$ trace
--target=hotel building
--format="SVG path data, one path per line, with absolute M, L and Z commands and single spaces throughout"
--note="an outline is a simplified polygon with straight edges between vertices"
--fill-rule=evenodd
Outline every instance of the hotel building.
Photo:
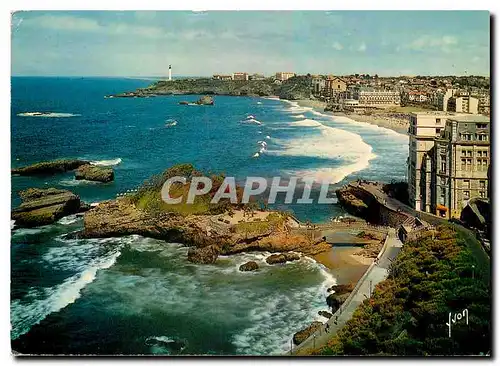
M 277 72 L 275 76 L 277 80 L 284 81 L 288 80 L 290 78 L 295 76 L 295 73 L 291 72 Z
M 442 112 L 420 112 L 410 114 L 408 172 L 408 186 L 410 205 L 417 210 L 433 213 L 447 218 L 458 217 L 470 198 L 479 197 L 487 198 L 488 184 L 487 173 L 490 155 L 489 130 L 489 118 L 481 115 L 471 115 Z

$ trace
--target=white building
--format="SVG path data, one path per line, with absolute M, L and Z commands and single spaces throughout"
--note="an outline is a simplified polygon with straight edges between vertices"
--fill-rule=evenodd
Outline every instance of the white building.
M 383 90 L 379 90 L 368 88 L 361 88 L 359 92 L 359 104 L 364 105 L 372 105 L 383 106 L 400 105 L 401 103 L 401 99 L 399 91 Z

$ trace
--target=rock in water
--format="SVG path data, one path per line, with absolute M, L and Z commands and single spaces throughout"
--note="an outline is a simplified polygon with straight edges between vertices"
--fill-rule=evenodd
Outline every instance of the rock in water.
M 332 315 L 330 312 L 326 311 L 319 311 L 318 314 L 319 315 L 329 319 L 330 317 L 331 319 Z
M 351 292 L 355 286 L 353 283 L 350 283 L 346 284 L 342 284 L 334 285 L 327 289 L 328 292 L 333 292 L 338 295 Z
M 210 264 L 215 263 L 216 260 L 221 250 L 215 245 L 209 245 L 204 247 L 199 248 L 191 247 L 188 252 L 188 260 L 193 263 Z
M 214 105 L 214 101 L 212 97 L 208 96 L 202 96 L 196 103 L 196 104 L 203 105 Z
M 249 262 L 242 264 L 239 268 L 240 271 L 251 271 L 255 270 L 259 268 L 258 264 L 254 261 L 249 261 Z
M 51 224 L 65 216 L 80 212 L 81 204 L 79 196 L 75 195 L 71 191 L 55 189 L 56 188 L 42 189 L 31 188 L 19 193 L 23 203 L 17 208 L 12 211 L 11 218 L 16 221 L 16 226 L 21 227 L 32 227 Z
M 284 263 L 288 261 L 293 261 L 298 260 L 300 259 L 300 255 L 296 253 L 284 253 L 280 254 L 274 254 L 266 258 L 266 262 L 269 264 Z
M 336 312 L 349 296 L 350 293 L 339 294 L 333 293 L 335 294 L 331 294 L 326 298 L 326 302 L 328 306 L 332 308 L 332 312 Z
M 101 167 L 88 164 L 79 167 L 75 172 L 75 180 L 81 180 L 83 179 L 91 181 L 96 181 L 105 183 L 110 182 L 114 180 L 114 172 L 112 168 Z
M 89 164 L 89 161 L 79 160 L 55 160 L 57 161 L 46 162 L 42 162 L 38 163 L 25 167 L 14 169 L 12 169 L 12 174 L 16 174 L 24 176 L 39 175 L 50 175 L 58 173 L 64 173 L 64 172 L 76 169 L 83 165 Z
M 310 325 L 306 328 L 294 334 L 293 339 L 293 344 L 298 345 L 303 342 L 312 334 L 317 330 L 323 325 L 323 323 L 316 321 Z

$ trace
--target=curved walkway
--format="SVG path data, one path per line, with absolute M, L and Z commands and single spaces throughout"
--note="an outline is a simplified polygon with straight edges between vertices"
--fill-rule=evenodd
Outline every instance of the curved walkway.
M 312 350 L 325 345 L 339 329 L 341 329 L 352 316 L 357 307 L 366 299 L 370 297 L 373 289 L 378 283 L 386 279 L 388 275 L 388 270 L 392 260 L 397 256 L 403 244 L 397 237 L 395 229 L 391 228 L 386 239 L 384 246 L 378 256 L 378 263 L 375 262 L 370 266 L 339 310 L 326 322 L 329 326 L 329 331 L 325 332 L 325 325 L 324 325 L 299 345 L 292 349 L 289 354 L 294 355 L 308 355 Z

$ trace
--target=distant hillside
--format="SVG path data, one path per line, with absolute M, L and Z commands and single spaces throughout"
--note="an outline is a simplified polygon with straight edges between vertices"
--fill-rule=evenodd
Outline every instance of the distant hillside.
M 188 79 L 184 79 L 168 81 L 163 80 L 155 82 L 149 86 L 132 92 L 115 95 L 115 97 L 144 97 L 154 95 L 174 95 L 193 94 L 216 95 L 251 96 L 278 96 L 283 99 L 295 100 L 300 99 L 309 99 L 311 96 L 311 76 L 297 76 L 281 83 L 275 82 L 273 78 L 268 78 L 264 80 L 234 81 L 215 80 L 208 78 Z

